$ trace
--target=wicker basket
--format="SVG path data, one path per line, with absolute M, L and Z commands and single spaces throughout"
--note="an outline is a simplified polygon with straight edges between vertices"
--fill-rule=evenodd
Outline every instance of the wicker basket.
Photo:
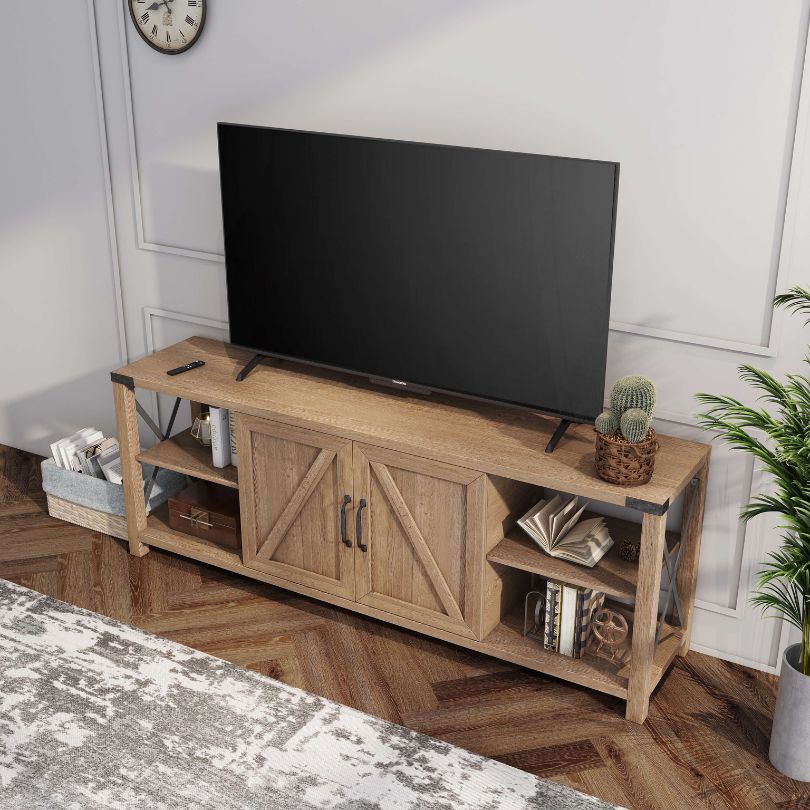
M 598 474 L 604 480 L 615 484 L 628 486 L 646 484 L 651 479 L 654 470 L 655 458 L 659 445 L 655 430 L 650 428 L 645 439 L 636 443 L 629 442 L 619 434 L 606 435 L 596 432 L 595 462 Z
M 51 516 L 121 539 L 128 539 L 127 523 L 125 517 L 106 513 L 47 494 L 48 511 Z

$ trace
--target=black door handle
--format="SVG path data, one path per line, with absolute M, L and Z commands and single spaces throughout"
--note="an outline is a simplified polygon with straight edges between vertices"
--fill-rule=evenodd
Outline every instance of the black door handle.
M 367 507 L 367 503 L 365 499 L 360 499 L 356 515 L 356 542 L 358 547 L 364 552 L 368 552 L 368 546 L 362 542 L 362 510 Z
M 351 495 L 345 494 L 340 509 L 340 531 L 341 541 L 348 547 L 352 547 L 352 540 L 347 536 L 346 513 L 347 504 L 351 503 Z

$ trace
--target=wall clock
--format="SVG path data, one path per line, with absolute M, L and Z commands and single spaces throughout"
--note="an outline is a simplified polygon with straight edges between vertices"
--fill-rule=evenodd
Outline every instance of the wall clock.
M 132 21 L 142 39 L 157 51 L 167 54 L 177 54 L 186 51 L 197 41 L 204 26 L 206 15 L 206 0 L 127 0 Z

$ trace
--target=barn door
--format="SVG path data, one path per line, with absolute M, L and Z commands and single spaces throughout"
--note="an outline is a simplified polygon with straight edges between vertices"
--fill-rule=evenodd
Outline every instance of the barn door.
M 372 446 L 354 443 L 354 479 L 357 601 L 424 624 L 470 637 L 478 636 L 480 619 L 480 592 L 478 588 L 476 563 L 483 559 L 484 503 L 484 476 L 476 472 Z
M 240 453 L 240 505 L 242 517 L 243 555 L 245 565 L 309 587 L 354 600 L 354 557 L 348 528 L 353 517 L 352 488 L 352 442 L 337 437 L 268 420 L 240 416 L 237 424 Z

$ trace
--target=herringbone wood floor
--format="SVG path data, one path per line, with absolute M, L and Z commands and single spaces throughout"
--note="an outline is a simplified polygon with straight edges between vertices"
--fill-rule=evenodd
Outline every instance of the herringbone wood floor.
M 37 458 L 0 446 L 0 577 L 123 621 L 302 688 L 630 808 L 810 808 L 810 785 L 795 783 L 774 771 L 766 759 L 776 680 L 770 676 L 695 653 L 679 660 L 655 695 L 644 727 L 625 722 L 622 702 L 518 668 L 153 549 L 143 559 L 128 556 L 124 543 L 48 517 L 39 480 Z

